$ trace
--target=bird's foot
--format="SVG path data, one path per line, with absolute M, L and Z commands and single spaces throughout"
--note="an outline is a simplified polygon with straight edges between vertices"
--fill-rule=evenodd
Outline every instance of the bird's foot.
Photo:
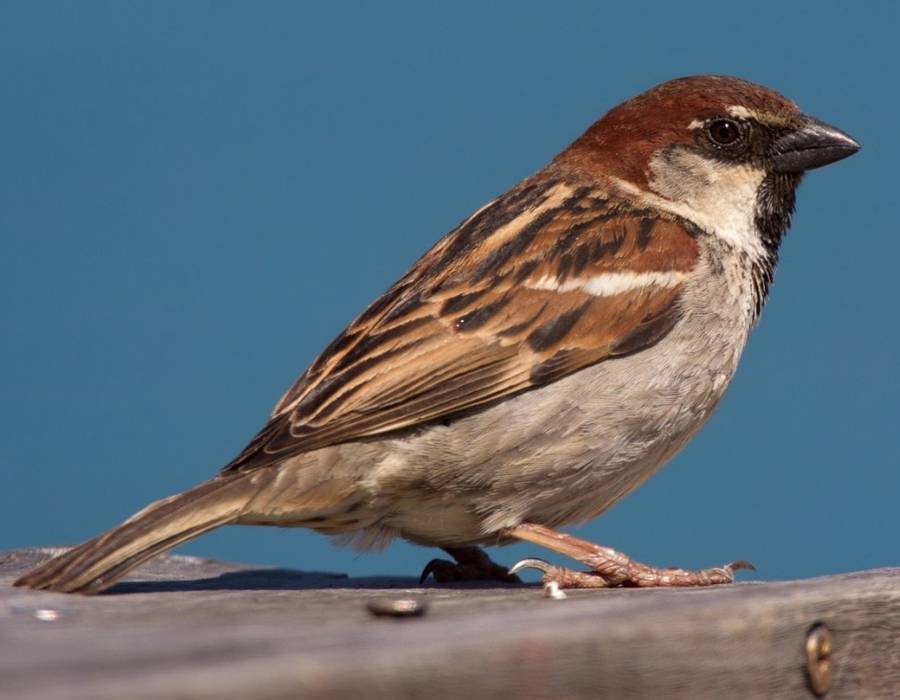
M 633 560 L 625 554 L 539 525 L 524 524 L 508 532 L 511 536 L 538 544 L 576 559 L 589 567 L 590 571 L 578 571 L 552 565 L 540 559 L 526 559 L 517 563 L 509 570 L 509 574 L 515 574 L 527 568 L 542 570 L 544 583 L 554 582 L 561 588 L 652 587 L 676 587 L 703 586 L 733 583 L 735 571 L 743 569 L 756 570 L 753 565 L 745 561 L 738 561 L 719 567 L 696 570 L 656 567 Z
M 473 547 L 443 547 L 444 551 L 451 555 L 456 562 L 440 559 L 432 559 L 424 568 L 420 577 L 420 583 L 424 583 L 431 574 L 438 583 L 469 581 L 495 581 L 507 583 L 520 583 L 519 577 L 505 567 L 499 565 L 492 561 L 481 548 Z

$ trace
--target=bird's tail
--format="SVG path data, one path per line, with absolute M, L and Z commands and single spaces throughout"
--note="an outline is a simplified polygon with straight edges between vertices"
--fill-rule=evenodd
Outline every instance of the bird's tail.
M 183 493 L 153 503 L 117 527 L 66 552 L 35 568 L 16 581 L 14 585 L 63 592 L 96 593 L 108 587 L 134 568 L 155 556 L 203 533 L 238 519 L 255 491 L 249 474 L 235 473 L 219 476 Z

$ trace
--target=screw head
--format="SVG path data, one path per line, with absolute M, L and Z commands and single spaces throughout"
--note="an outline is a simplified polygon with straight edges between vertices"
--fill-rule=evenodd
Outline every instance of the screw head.
M 806 636 L 805 649 L 807 664 L 806 668 L 810 688 L 816 696 L 821 697 L 825 695 L 831 687 L 833 674 L 832 654 L 833 650 L 833 640 L 832 633 L 824 623 L 817 623 L 811 627 Z

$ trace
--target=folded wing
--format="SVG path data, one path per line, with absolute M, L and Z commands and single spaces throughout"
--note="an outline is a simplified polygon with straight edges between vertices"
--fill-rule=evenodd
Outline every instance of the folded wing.
M 679 298 L 685 279 L 697 262 L 698 250 L 693 234 L 681 223 L 653 212 L 633 210 L 607 197 L 605 192 L 536 176 L 488 205 L 454 229 L 418 262 L 409 273 L 366 310 L 320 356 L 280 401 L 267 425 L 227 469 L 256 468 L 300 452 L 447 419 L 556 380 L 605 359 L 635 352 L 660 340 L 679 319 Z

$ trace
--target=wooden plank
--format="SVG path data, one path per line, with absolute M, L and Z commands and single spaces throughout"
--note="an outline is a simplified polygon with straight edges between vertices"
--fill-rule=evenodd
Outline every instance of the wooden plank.
M 162 557 L 105 595 L 86 597 L 26 591 L 8 586 L 17 575 L 47 556 L 47 549 L 0 553 L 0 697 L 41 699 L 244 698 L 418 697 L 439 698 L 722 698 L 811 698 L 805 647 L 808 631 L 822 622 L 833 634 L 832 683 L 826 698 L 900 697 L 900 569 L 887 569 L 792 582 L 740 584 L 709 589 L 573 591 L 562 601 L 544 599 L 540 586 L 419 586 L 408 578 L 351 579 L 340 575 L 251 568 L 188 557 Z M 374 617 L 365 602 L 417 596 L 429 605 L 424 616 L 407 618 Z

